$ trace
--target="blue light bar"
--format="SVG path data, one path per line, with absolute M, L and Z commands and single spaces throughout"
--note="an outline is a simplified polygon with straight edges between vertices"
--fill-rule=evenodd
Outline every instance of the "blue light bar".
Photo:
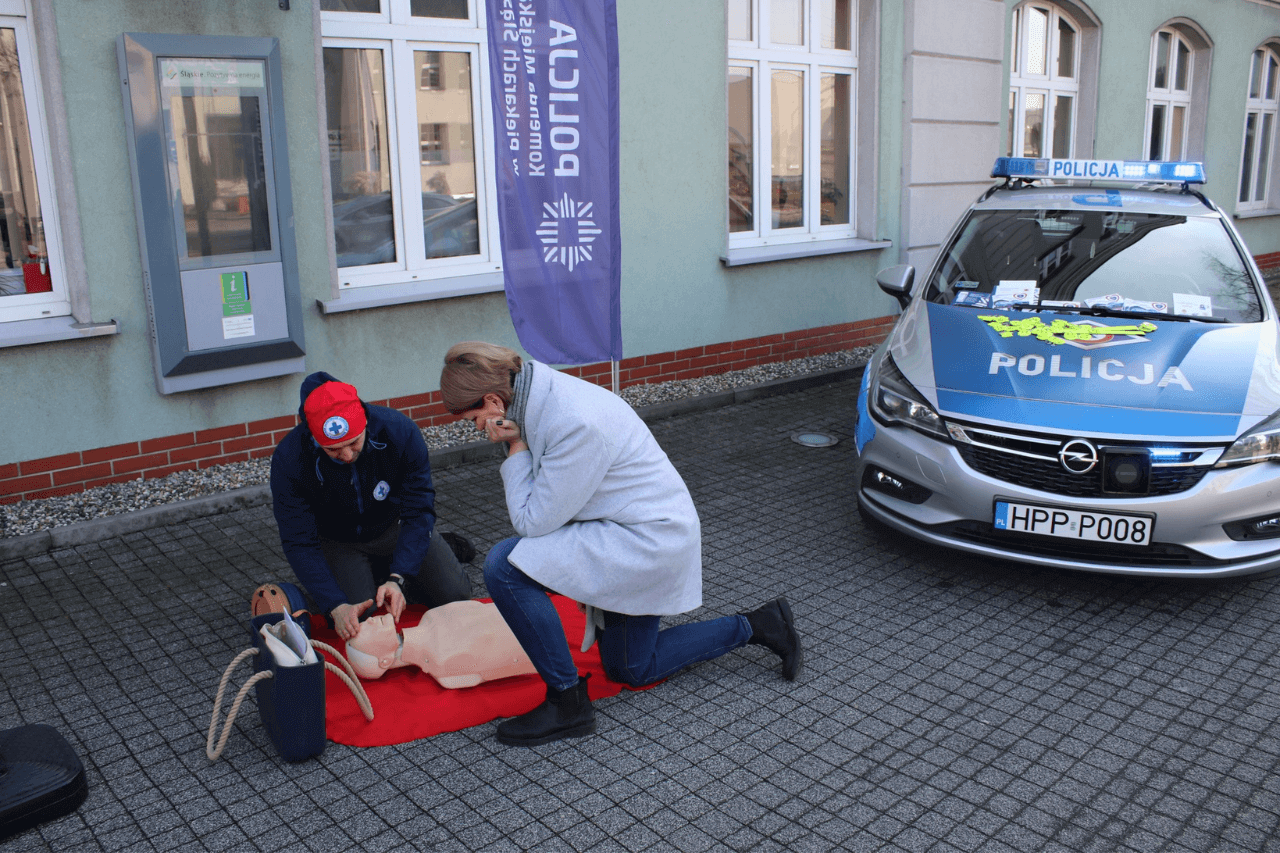
M 1160 182 L 1173 183 L 1205 183 L 1204 164 L 1197 162 L 1048 159 L 1001 157 L 996 160 L 992 173 L 993 178 L 1020 178 L 1030 180 L 1098 180 L 1138 183 Z

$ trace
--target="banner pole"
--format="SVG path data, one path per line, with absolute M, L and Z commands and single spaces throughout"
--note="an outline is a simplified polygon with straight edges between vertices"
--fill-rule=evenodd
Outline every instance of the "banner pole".
M 611 361 L 612 387 L 613 393 L 620 394 L 619 381 L 619 362 L 616 360 Z

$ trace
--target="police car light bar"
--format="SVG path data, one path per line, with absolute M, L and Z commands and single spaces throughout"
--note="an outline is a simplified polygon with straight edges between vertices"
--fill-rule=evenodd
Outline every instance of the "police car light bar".
M 1204 165 L 1199 162 L 1048 159 L 1001 157 L 996 160 L 992 173 L 992 178 L 1008 178 L 1062 180 L 1101 180 L 1133 182 L 1205 183 Z

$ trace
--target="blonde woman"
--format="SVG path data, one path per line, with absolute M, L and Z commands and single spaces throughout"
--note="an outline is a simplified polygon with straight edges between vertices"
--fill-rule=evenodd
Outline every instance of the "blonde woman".
M 781 657 L 783 677 L 794 680 L 802 665 L 802 648 L 788 602 L 781 598 L 749 613 L 659 629 L 660 616 L 685 613 L 702 605 L 700 523 L 687 487 L 648 429 L 627 403 L 607 390 L 520 356 L 509 348 L 481 342 L 463 342 L 449 349 L 441 377 L 442 402 L 454 415 L 471 420 L 490 441 L 506 443 L 508 455 L 501 468 L 509 514 L 517 536 L 496 544 L 486 558 L 485 577 L 490 595 L 547 685 L 547 701 L 528 713 L 498 725 L 498 741 L 513 745 L 534 745 L 595 732 L 595 718 L 584 677 L 579 677 L 561 622 L 546 592 L 558 593 L 581 603 L 600 626 L 599 645 L 603 666 L 611 679 L 636 686 L 651 684 L 697 662 L 711 659 L 748 644 L 763 645 Z

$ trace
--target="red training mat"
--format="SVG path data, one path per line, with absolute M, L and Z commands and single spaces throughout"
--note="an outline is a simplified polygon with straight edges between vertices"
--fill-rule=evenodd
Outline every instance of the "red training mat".
M 376 718 L 367 723 L 348 687 L 336 675 L 326 670 L 326 728 L 329 741 L 359 747 L 393 745 L 483 724 L 500 717 L 516 716 L 533 709 L 546 698 L 546 685 L 537 674 L 515 676 L 461 689 L 446 689 L 415 665 L 388 670 L 379 680 L 362 680 Z M 604 672 L 597 644 L 584 654 L 579 652 L 586 619 L 572 600 L 558 595 L 550 596 L 560 616 L 578 671 L 590 674 L 589 695 L 593 700 L 618 694 L 625 685 L 609 680 Z M 345 653 L 345 645 L 321 615 L 312 614 L 312 637 Z M 426 609 L 420 605 L 409 605 L 397 625 L 402 629 L 417 625 Z

